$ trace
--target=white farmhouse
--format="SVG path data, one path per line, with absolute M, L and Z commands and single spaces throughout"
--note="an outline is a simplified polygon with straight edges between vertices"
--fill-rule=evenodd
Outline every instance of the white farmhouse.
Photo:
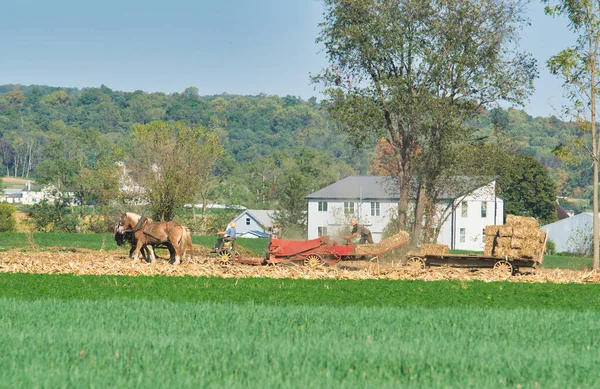
M 312 239 L 322 236 L 334 236 L 339 237 L 349 232 L 351 219 L 355 218 L 370 229 L 375 242 L 381 241 L 384 229 L 397 214 L 399 197 L 397 188 L 389 177 L 375 176 L 350 176 L 305 197 L 308 202 L 307 238 Z M 486 225 L 503 224 L 504 214 L 503 199 L 496 195 L 496 181 L 491 180 L 482 186 L 470 187 L 468 183 L 476 181 L 467 179 L 465 183 L 465 190 L 460 195 L 452 196 L 446 193 L 442 203 L 438 205 L 441 214 L 447 209 L 443 216 L 447 216 L 438 236 L 438 243 L 447 245 L 452 249 L 483 251 L 484 246 L 483 231 Z

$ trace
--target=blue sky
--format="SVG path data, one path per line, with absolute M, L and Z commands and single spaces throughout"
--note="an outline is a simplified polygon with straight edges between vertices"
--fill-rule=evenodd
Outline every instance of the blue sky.
M 0 84 L 39 84 L 67 87 L 85 87 L 105 85 L 115 90 L 178 93 L 190 86 L 198 87 L 200 95 L 227 93 L 234 94 L 257 94 L 296 95 L 306 99 L 319 94 L 310 83 L 309 73 L 318 73 L 326 64 L 326 57 L 315 42 L 322 17 L 322 3 L 318 0 L 235 0 L 205 1 L 108 0 L 98 1 L 72 0 L 21 0 L 2 3 L 2 7 L 0 73 Z M 573 42 L 573 35 L 568 32 L 565 21 L 544 16 L 542 4 L 533 1 L 529 13 L 532 25 L 523 32 L 521 46 L 537 58 L 541 74 L 536 83 L 537 90 L 524 109 L 533 116 L 548 116 L 563 105 L 561 82 L 546 71 L 545 60 Z

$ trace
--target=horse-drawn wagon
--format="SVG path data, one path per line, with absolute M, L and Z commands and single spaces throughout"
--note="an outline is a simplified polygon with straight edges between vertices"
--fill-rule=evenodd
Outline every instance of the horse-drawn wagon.
M 303 264 L 309 267 L 318 267 L 326 264 L 331 265 L 343 260 L 352 260 L 377 257 L 406 244 L 409 240 L 409 235 L 405 232 L 401 232 L 376 244 L 364 244 L 360 245 L 348 243 L 341 244 L 327 237 L 320 237 L 315 239 L 302 241 L 298 240 L 272 239 L 269 244 L 265 261 L 268 264 L 276 264 L 290 261 Z
M 506 224 L 502 225 L 490 225 L 485 228 L 484 233 L 485 247 L 483 255 L 471 254 L 450 254 L 447 245 L 422 245 L 420 253 L 408 253 L 406 264 L 414 268 L 424 268 L 428 266 L 450 266 L 480 268 L 492 268 L 495 272 L 512 275 L 523 269 L 534 269 L 543 263 L 547 234 L 539 228 L 538 221 L 532 218 L 507 215 Z

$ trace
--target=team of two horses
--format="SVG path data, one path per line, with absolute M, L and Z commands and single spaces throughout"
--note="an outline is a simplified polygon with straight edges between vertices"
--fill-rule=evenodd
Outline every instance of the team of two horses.
M 189 229 L 173 221 L 163 222 L 154 222 L 147 218 L 132 212 L 121 212 L 119 223 L 115 228 L 115 239 L 119 245 L 124 244 L 126 240 L 132 245 L 129 255 L 135 263 L 139 260 L 140 252 L 150 263 L 154 262 L 155 258 L 154 247 L 167 247 L 170 254 L 170 263 L 178 265 L 185 256 L 187 250 L 192 247 L 191 235 Z

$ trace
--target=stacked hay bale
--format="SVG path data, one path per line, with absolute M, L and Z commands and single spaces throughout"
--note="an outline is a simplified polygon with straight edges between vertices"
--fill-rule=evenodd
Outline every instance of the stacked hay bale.
M 383 240 L 381 242 L 374 244 L 361 244 L 356 246 L 355 251 L 356 255 L 379 255 L 390 250 L 404 245 L 408 243 L 409 239 L 409 233 L 402 231 L 401 232 Z
M 540 262 L 543 258 L 543 252 L 545 248 L 546 233 L 540 230 L 538 221 L 534 218 L 511 215 L 507 215 L 506 220 L 506 224 L 497 226 L 495 225 L 486 226 L 484 233 L 485 242 L 484 255 L 501 258 L 516 259 L 522 258 L 529 259 L 534 259 Z
M 420 254 L 424 256 L 427 255 L 432 255 L 441 256 L 449 254 L 449 249 L 448 245 L 440 244 L 422 244 L 420 248 Z

